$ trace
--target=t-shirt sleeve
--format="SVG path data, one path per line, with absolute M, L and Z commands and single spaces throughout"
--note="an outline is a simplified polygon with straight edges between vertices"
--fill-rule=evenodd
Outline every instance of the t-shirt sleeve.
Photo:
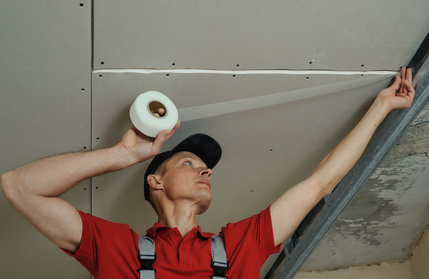
M 223 227 L 220 234 L 224 239 L 227 253 L 229 260 L 239 262 L 249 260 L 250 257 L 256 260 L 261 266 L 270 255 L 280 251 L 281 245 L 275 246 L 271 219 L 270 206 L 260 213 L 244 220 L 234 223 L 228 223 L 226 227 Z
M 105 257 L 100 259 L 100 253 L 114 254 L 115 258 L 119 257 L 123 250 L 127 249 L 133 251 L 129 253 L 124 252 L 133 256 L 137 253 L 135 241 L 138 241 L 138 235 L 131 230 L 128 225 L 115 223 L 78 211 L 81 217 L 83 229 L 81 243 L 79 248 L 74 254 L 64 250 L 63 251 L 67 254 L 73 257 L 83 265 L 93 276 L 97 276 L 99 274 L 98 265 L 106 260 Z M 119 247 L 114 246 L 117 238 L 122 240 L 125 244 L 118 248 Z M 120 260 L 130 261 L 138 259 L 122 259 L 122 256 Z M 121 247 L 123 246 L 127 246 L 128 243 L 128 247 Z M 118 251 L 114 249 L 120 249 Z
M 91 219 L 93 216 L 80 211 L 78 211 L 81 217 L 83 230 L 82 231 L 82 237 L 80 246 L 78 250 L 74 253 L 61 249 L 68 255 L 73 257 L 77 260 L 93 275 L 95 275 L 96 269 L 96 264 L 95 264 L 97 260 L 95 251 L 95 241 L 94 236 L 93 225 Z

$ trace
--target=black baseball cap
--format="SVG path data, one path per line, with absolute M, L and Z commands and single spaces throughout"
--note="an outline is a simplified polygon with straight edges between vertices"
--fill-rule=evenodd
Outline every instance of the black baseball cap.
M 208 168 L 212 169 L 218 163 L 220 159 L 222 154 L 222 150 L 218 142 L 214 139 L 206 134 L 199 133 L 190 136 L 186 138 L 170 151 L 166 151 L 158 154 L 153 158 L 146 171 L 144 178 L 144 191 L 145 199 L 149 201 L 149 185 L 147 181 L 147 175 L 154 174 L 163 162 L 175 154 L 179 152 L 186 151 L 190 152 L 196 155 L 206 164 Z

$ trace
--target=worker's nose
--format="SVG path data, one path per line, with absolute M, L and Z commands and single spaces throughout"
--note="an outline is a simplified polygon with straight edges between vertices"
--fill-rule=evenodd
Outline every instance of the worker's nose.
M 210 177 L 212 173 L 212 169 L 208 168 L 204 168 L 199 171 L 199 175 L 208 177 L 208 178 Z

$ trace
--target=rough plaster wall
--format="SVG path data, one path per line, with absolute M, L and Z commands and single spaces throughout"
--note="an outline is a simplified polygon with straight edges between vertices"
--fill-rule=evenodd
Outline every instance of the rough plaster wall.
M 380 265 L 373 266 L 369 266 L 355 267 L 333 271 L 317 272 L 298 272 L 294 278 L 295 279 L 360 279 L 364 278 L 367 279 L 412 279 L 409 274 L 410 266 L 409 262 L 405 262 L 401 263 L 384 263 Z
M 421 241 L 413 253 L 413 257 L 410 262 L 411 279 L 427 279 L 429 276 L 429 264 L 428 266 L 429 258 L 429 230 L 427 230 Z
M 429 260 L 429 230 L 426 231 L 421 240 L 414 251 L 413 251 L 411 260 L 403 262 L 389 263 L 384 263 L 377 265 L 354 267 L 332 271 L 316 272 L 298 272 L 294 278 L 295 279 L 341 279 L 345 278 L 350 279 L 359 278 L 372 279 L 370 278 L 379 279 L 387 278 L 394 279 L 396 278 L 401 279 L 427 279 L 429 272 L 429 265 L 427 264 Z

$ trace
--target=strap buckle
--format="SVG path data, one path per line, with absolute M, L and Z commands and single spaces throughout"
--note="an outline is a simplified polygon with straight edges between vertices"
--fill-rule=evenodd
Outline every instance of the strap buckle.
M 140 254 L 139 260 L 140 262 L 140 267 L 139 271 L 142 270 L 149 270 L 147 269 L 153 270 L 153 264 L 156 260 L 156 254 L 150 255 Z
M 211 262 L 211 266 L 214 272 L 212 276 L 209 276 L 213 279 L 228 279 L 225 275 L 225 273 L 228 268 L 228 264 L 226 263 L 215 261 L 212 258 Z

